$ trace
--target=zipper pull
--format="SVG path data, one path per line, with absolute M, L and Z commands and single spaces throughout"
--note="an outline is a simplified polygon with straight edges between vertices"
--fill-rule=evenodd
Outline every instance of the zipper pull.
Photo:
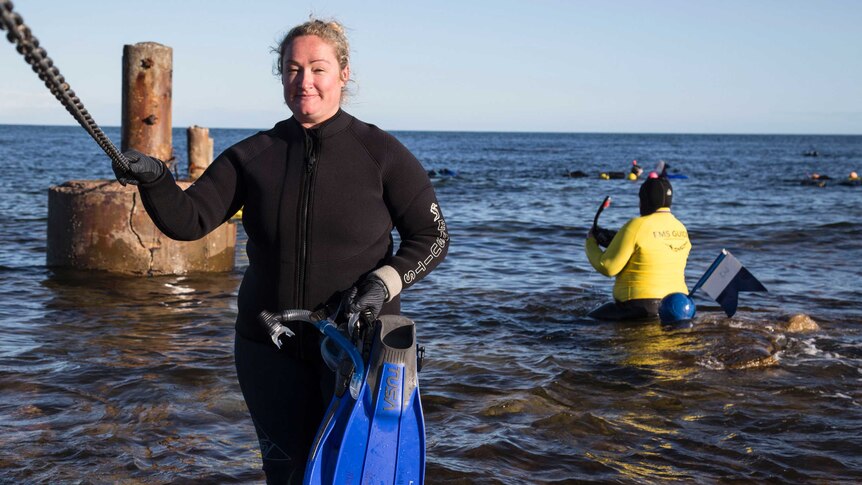
M 317 157 L 317 153 L 319 149 L 319 145 L 317 137 L 317 133 L 311 130 L 305 130 L 305 144 L 306 172 L 310 174 L 313 170 Z

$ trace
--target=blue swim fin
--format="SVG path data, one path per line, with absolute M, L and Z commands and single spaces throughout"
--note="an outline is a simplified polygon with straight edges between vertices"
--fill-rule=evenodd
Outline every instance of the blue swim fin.
M 390 315 L 381 317 L 374 325 L 370 355 L 365 365 L 364 382 L 356 395 L 344 389 L 334 397 L 319 428 L 307 465 L 304 483 L 309 485 L 326 484 L 424 484 L 425 454 L 425 432 L 417 376 L 417 358 L 414 323 L 405 317 Z

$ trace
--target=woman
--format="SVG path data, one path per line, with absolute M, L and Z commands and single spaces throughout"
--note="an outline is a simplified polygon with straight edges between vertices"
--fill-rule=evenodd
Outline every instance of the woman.
M 374 316 L 400 313 L 399 293 L 432 271 L 448 253 L 448 231 L 427 173 L 411 153 L 391 135 L 342 111 L 341 104 L 350 75 L 348 42 L 341 24 L 313 19 L 292 29 L 278 45 L 279 65 L 285 101 L 293 116 L 232 146 L 219 156 L 193 186 L 182 192 L 161 162 L 138 153 L 128 153 L 130 172 L 116 174 L 120 181 L 139 184 L 144 205 L 158 228 L 174 239 L 191 240 L 203 237 L 242 207 L 249 263 L 239 291 L 235 355 L 240 386 L 256 428 L 268 483 L 301 483 L 310 445 L 332 394 L 334 376 L 320 358 L 318 331 L 305 323 L 287 325 L 296 333 L 279 352 L 257 320 L 261 310 L 320 309 L 328 302 L 345 301 L 350 312 L 367 311 Z M 392 227 L 399 231 L 401 244 L 393 255 Z
M 606 251 L 602 251 L 592 230 L 588 233 L 585 248 L 587 256 L 592 266 L 603 275 L 616 277 L 613 292 L 614 302 L 608 303 L 590 312 L 587 316 L 604 320 L 631 320 L 653 318 L 657 317 L 661 299 L 671 293 L 688 293 L 684 278 L 684 272 L 691 246 L 685 226 L 670 213 L 673 191 L 669 180 L 653 172 L 642 185 L 639 194 L 641 216 L 629 220 L 613 238 Z

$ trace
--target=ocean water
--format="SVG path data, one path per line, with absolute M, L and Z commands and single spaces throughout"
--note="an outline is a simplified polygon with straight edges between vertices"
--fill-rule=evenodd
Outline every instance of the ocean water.
M 862 188 L 834 183 L 862 165 L 862 136 L 782 136 L 395 132 L 428 169 L 454 169 L 458 176 L 433 179 L 452 237 L 448 259 L 427 278 L 403 295 L 403 313 L 416 321 L 427 359 L 420 377 L 427 431 L 427 483 L 502 484 L 725 482 L 854 483 L 862 481 L 862 270 Z M 235 378 L 232 349 L 237 288 L 247 261 L 240 226 L 236 270 L 230 273 L 140 278 L 45 267 L 48 187 L 70 180 L 110 178 L 110 161 L 79 127 L 0 126 L 0 483 L 262 483 L 256 439 Z M 637 183 L 599 179 L 600 171 L 627 171 L 633 158 L 649 169 L 661 159 L 688 179 L 674 179 L 674 213 L 687 225 L 693 247 L 685 277 L 690 287 L 724 247 L 730 250 L 770 291 L 741 294 L 739 313 L 728 319 L 712 301 L 700 297 L 693 329 L 664 330 L 656 323 L 597 323 L 584 315 L 610 298 L 612 280 L 593 272 L 583 252 L 584 236 L 604 195 L 614 197 L 601 225 L 616 228 L 637 213 Z M 217 153 L 253 131 L 212 129 Z M 790 314 L 810 315 L 820 329 L 795 333 L 785 324 Z M 799 181 L 814 171 L 837 179 L 823 187 L 804 186 Z M 178 166 L 185 169 L 185 132 L 173 131 Z M 109 127 L 107 135 L 118 144 L 120 130 Z M 584 179 L 564 176 L 576 169 L 589 174 Z M 814 148 L 819 157 L 802 156 Z

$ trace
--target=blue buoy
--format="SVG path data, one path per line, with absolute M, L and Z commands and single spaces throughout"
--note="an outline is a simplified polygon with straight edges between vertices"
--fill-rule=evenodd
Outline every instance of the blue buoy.
M 659 309 L 659 317 L 662 324 L 675 324 L 690 320 L 695 316 L 696 308 L 694 301 L 687 295 L 683 293 L 672 293 L 662 298 Z

